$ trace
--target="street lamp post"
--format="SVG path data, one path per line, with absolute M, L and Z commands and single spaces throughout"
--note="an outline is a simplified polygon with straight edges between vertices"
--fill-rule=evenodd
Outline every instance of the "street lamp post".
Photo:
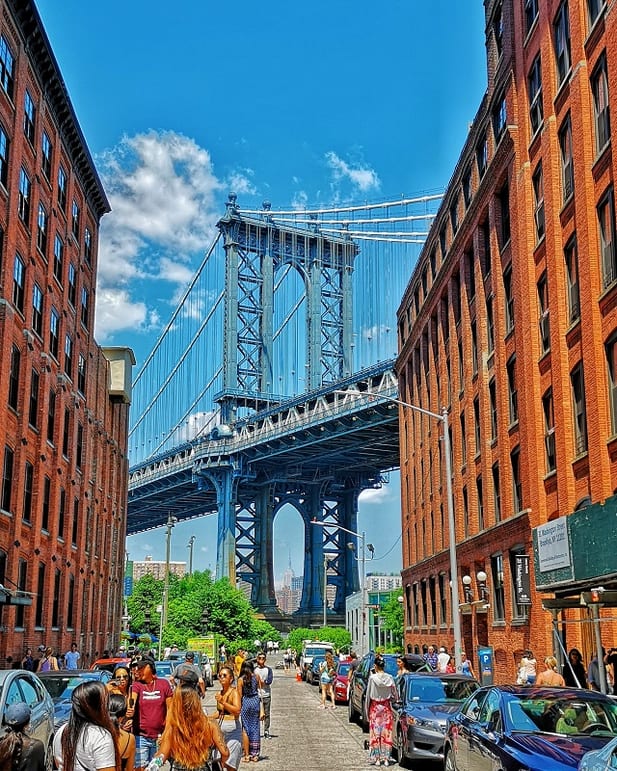
M 452 611 L 452 619 L 456 665 L 458 670 L 461 664 L 462 641 L 461 622 L 459 602 L 458 572 L 456 550 L 456 539 L 453 490 L 452 485 L 451 454 L 448 409 L 444 406 L 441 413 L 436 413 L 388 395 L 364 393 L 344 390 L 334 392 L 345 396 L 360 397 L 371 396 L 392 402 L 440 421 L 443 427 L 443 443 L 445 458 L 447 505 L 449 540 L 449 556 L 452 585 L 451 589 Z
M 170 567 L 171 533 L 175 523 L 179 520 L 170 513 L 167 520 L 166 527 L 166 552 L 165 577 L 163 595 L 163 603 L 161 623 L 161 628 L 164 629 L 167 624 L 168 610 L 169 581 Z
M 323 626 L 326 627 L 327 625 L 327 594 L 326 590 L 327 586 L 327 576 L 328 560 L 327 555 L 324 555 L 324 569 L 323 592 Z
M 187 545 L 189 552 L 189 576 L 192 576 L 193 568 L 193 550 L 196 536 L 192 534 Z

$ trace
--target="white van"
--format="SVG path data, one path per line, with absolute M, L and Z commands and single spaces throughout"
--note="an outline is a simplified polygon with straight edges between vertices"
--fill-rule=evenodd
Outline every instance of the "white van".
M 334 649 L 332 643 L 313 641 L 304 641 L 300 661 L 300 667 L 302 679 L 306 680 L 306 671 L 311 665 L 315 656 L 324 656 L 328 651 L 334 655 Z

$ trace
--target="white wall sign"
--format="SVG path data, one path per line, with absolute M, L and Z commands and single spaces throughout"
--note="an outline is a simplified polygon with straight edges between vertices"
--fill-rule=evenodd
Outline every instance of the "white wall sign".
M 564 516 L 537 527 L 537 542 L 539 570 L 543 572 L 571 566 L 571 562 L 567 526 L 566 517 Z

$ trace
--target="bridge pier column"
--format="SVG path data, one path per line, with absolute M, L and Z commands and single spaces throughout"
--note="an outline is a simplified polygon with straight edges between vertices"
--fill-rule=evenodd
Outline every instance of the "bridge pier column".
M 322 612 L 323 606 L 322 582 L 323 558 L 324 551 L 323 546 L 324 537 L 323 528 L 311 524 L 311 520 L 323 521 L 323 516 L 320 486 L 314 485 L 309 488 L 306 504 L 308 515 L 304 522 L 305 530 L 305 553 L 303 583 L 303 589 L 299 613 L 316 615 Z
M 232 466 L 205 470 L 200 473 L 212 484 L 216 492 L 218 514 L 217 525 L 217 554 L 216 579 L 227 577 L 232 585 L 236 585 L 236 540 L 235 536 L 236 524 L 236 495 L 237 477 Z
M 269 485 L 261 488 L 255 501 L 255 542 L 256 580 L 252 588 L 252 604 L 257 610 L 266 611 L 276 606 L 276 601 L 274 585 L 273 556 L 273 505 L 272 500 L 273 486 Z
M 350 538 L 358 545 L 355 551 L 346 547 L 342 556 L 344 568 L 344 579 L 342 584 L 337 587 L 334 606 L 336 612 L 345 614 L 345 597 L 358 591 L 360 587 L 358 564 L 356 557 L 362 557 L 358 552 L 360 547 L 356 538 L 344 533 L 345 547 Z M 339 502 L 339 521 L 342 526 L 351 531 L 358 532 L 357 516 L 358 512 L 358 498 L 362 487 L 356 487 L 345 490 Z

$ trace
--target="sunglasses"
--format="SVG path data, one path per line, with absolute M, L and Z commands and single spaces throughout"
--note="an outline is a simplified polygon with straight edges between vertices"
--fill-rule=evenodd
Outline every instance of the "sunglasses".
M 121 680 L 126 680 L 128 679 L 128 675 L 118 675 L 117 674 L 116 679 Z

